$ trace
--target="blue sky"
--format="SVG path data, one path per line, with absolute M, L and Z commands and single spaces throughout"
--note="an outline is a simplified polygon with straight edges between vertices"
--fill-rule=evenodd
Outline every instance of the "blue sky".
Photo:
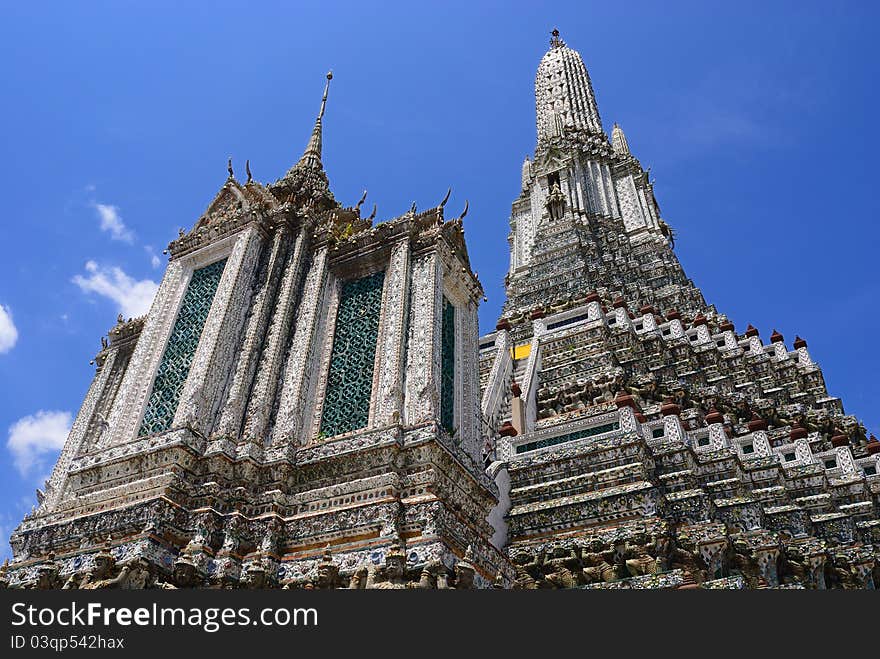
M 533 75 L 554 25 L 583 56 L 592 78 L 605 128 L 620 122 L 634 153 L 651 170 L 664 218 L 678 233 L 676 250 L 689 276 L 741 331 L 752 322 L 766 340 L 775 327 L 791 342 L 800 333 L 824 371 L 829 390 L 874 431 L 880 430 L 878 363 L 873 343 L 879 320 L 876 251 L 880 236 L 875 158 L 880 149 L 875 38 L 880 9 L 875 3 L 557 2 L 497 3 L 85 2 L 4 3 L 0 39 L 0 174 L 4 187 L 0 281 L 0 534 L 5 538 L 34 501 L 34 490 L 48 473 L 95 370 L 89 363 L 118 313 L 131 314 L 147 302 L 165 267 L 161 251 L 181 227 L 190 227 L 225 180 L 228 155 L 242 176 L 246 157 L 257 180 L 273 181 L 301 155 L 318 108 L 325 71 L 335 71 L 325 122 L 325 163 L 336 198 L 353 205 L 366 187 L 381 220 L 405 212 L 414 200 L 423 208 L 436 204 L 451 185 L 450 213 L 471 202 L 465 226 L 472 261 L 490 297 L 480 310 L 483 332 L 492 329 L 502 302 L 510 204 L 519 191 L 521 161 L 535 146 Z

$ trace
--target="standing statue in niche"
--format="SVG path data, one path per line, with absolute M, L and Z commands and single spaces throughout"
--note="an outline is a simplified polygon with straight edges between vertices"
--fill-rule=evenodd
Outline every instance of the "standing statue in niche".
M 561 189 L 560 183 L 558 178 L 551 183 L 546 205 L 548 211 L 551 219 L 555 221 L 562 219 L 565 210 L 565 196 Z

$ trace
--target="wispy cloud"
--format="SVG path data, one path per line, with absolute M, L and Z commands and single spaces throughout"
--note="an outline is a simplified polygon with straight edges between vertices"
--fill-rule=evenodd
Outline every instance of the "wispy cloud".
M 9 427 L 7 444 L 7 448 L 11 454 L 16 468 L 23 477 L 29 477 L 34 473 L 44 473 L 63 446 L 72 424 L 72 414 L 66 411 L 50 411 L 40 410 L 36 414 L 23 417 Z
M 15 346 L 18 338 L 18 331 L 13 321 L 11 310 L 8 306 L 4 306 L 0 305 L 0 354 L 8 352 Z
M 119 240 L 130 244 L 134 242 L 134 234 L 125 224 L 119 212 L 118 206 L 92 202 L 92 206 L 95 210 L 100 220 L 100 227 L 102 231 L 109 232 L 113 240 Z
M 89 260 L 85 265 L 86 275 L 75 275 L 72 280 L 84 293 L 93 293 L 106 297 L 115 302 L 120 313 L 126 317 L 137 317 L 147 313 L 158 289 L 158 284 L 150 279 L 136 280 L 128 275 L 120 267 L 108 267 L 100 266 L 94 261 Z
M 156 252 L 152 246 L 146 245 L 144 248 L 150 258 L 151 265 L 154 269 L 158 269 L 161 265 L 161 260 Z
M 656 98 L 649 121 L 657 123 L 655 133 L 668 135 L 664 159 L 680 157 L 704 156 L 722 149 L 727 153 L 733 148 L 772 150 L 788 148 L 794 138 L 790 129 L 780 129 L 788 125 L 793 107 L 802 115 L 815 113 L 815 95 L 805 80 L 782 80 L 755 65 L 744 68 L 721 67 L 705 77 L 682 86 L 672 86 Z

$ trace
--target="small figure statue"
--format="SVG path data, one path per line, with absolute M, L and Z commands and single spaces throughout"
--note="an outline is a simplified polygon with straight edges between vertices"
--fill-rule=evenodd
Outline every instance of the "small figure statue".
M 492 588 L 495 589 L 504 589 L 506 588 L 505 584 L 505 580 L 502 571 L 498 570 L 495 577 Z
M 557 548 L 552 553 L 552 557 L 546 560 L 543 567 L 544 571 L 544 579 L 552 588 L 572 588 L 578 585 L 578 578 L 575 571 L 579 569 L 581 561 L 574 550 L 567 550 L 563 548 Z
M 434 589 L 436 586 L 436 579 L 435 575 L 438 570 L 443 568 L 438 562 L 426 564 L 420 571 L 419 580 L 416 582 L 408 582 L 408 588 L 425 590 L 430 589 Z
M 266 566 L 262 556 L 247 565 L 241 579 L 241 583 L 242 587 L 252 590 L 259 590 L 268 587 L 268 578 Z
M 148 562 L 142 557 L 137 557 L 130 563 L 122 568 L 125 573 L 125 578 L 121 583 L 120 588 L 125 589 L 138 590 L 147 588 L 151 583 L 153 575 Z
M 45 590 L 58 589 L 61 585 L 59 579 L 59 567 L 55 560 L 55 553 L 50 551 L 45 561 L 38 565 L 36 569 L 37 575 L 33 588 L 39 590 Z
M 72 575 L 63 586 L 64 589 L 96 589 L 110 587 L 111 576 L 115 571 L 116 560 L 110 551 L 111 538 L 109 536 L 100 547 L 99 552 L 93 557 L 93 564 L 80 579 L 77 575 Z
M 316 589 L 334 589 L 342 587 L 342 580 L 339 575 L 339 567 L 334 563 L 328 543 L 323 553 L 322 558 L 317 567 L 317 575 L 314 580 L 313 584 Z
M 263 554 L 274 555 L 278 553 L 284 526 L 280 519 L 276 518 L 272 518 L 267 524 L 259 546 L 259 551 Z
M 685 572 L 685 585 L 700 584 L 706 580 L 706 573 L 695 544 L 690 537 L 685 534 L 680 534 L 674 542 L 670 555 L 670 566 L 680 568 Z
M 210 514 L 207 513 L 197 516 L 195 533 L 183 551 L 188 554 L 201 549 L 210 545 L 210 539 L 214 529 L 214 522 L 213 518 Z
M 582 554 L 582 562 L 584 566 L 581 571 L 584 579 L 587 584 L 606 582 L 610 582 L 614 580 L 615 576 L 614 568 L 606 558 L 606 554 L 603 543 L 599 540 L 591 540 L 589 547 L 589 552 Z
M 373 568 L 368 571 L 366 585 L 366 589 L 402 589 L 408 587 L 405 576 L 406 558 L 402 550 L 398 547 L 394 547 L 386 553 L 384 568 L 380 569 Z
M 519 551 L 511 554 L 511 559 L 516 570 L 516 577 L 514 583 L 514 589 L 535 589 L 539 588 L 539 581 L 543 581 L 542 569 L 544 553 L 539 551 L 534 557 L 526 551 Z
M 761 577 L 761 573 L 756 561 L 752 557 L 750 549 L 748 545 L 745 541 L 736 539 L 731 546 L 731 553 L 729 562 L 732 568 L 740 573 L 744 578 L 749 588 L 757 588 Z
M 639 533 L 633 539 L 633 543 L 627 543 L 625 555 L 625 563 L 627 571 L 630 576 L 639 576 L 657 574 L 657 562 L 649 555 L 648 550 L 649 539 L 645 533 Z
M 244 541 L 246 532 L 246 526 L 240 516 L 232 516 L 228 521 L 224 530 L 224 538 L 223 543 L 218 553 L 233 554 L 239 554 L 242 542 Z
M 349 581 L 348 589 L 365 589 L 368 572 L 366 567 L 361 567 L 352 574 Z
M 671 561 L 671 555 L 673 547 L 673 542 L 671 536 L 668 532 L 663 532 L 653 538 L 652 544 L 648 549 L 649 554 L 653 557 L 656 563 L 658 572 L 665 572 L 672 570 Z
M 436 574 L 436 588 L 439 590 L 445 590 L 450 588 L 448 580 L 448 574 L 445 569 L 440 569 Z
M 197 586 L 199 581 L 198 571 L 192 559 L 184 552 L 174 562 L 172 568 L 171 581 L 161 583 L 159 587 L 165 589 L 173 589 L 192 588 Z
M 473 564 L 473 553 L 472 546 L 468 545 L 464 557 L 456 563 L 454 570 L 455 574 L 455 589 L 474 589 L 474 584 L 475 568 Z

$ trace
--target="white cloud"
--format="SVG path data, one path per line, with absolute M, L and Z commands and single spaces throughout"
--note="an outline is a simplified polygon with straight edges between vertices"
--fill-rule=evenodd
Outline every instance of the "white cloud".
M 127 228 L 120 214 L 117 206 L 98 203 L 93 202 L 92 205 L 95 209 L 100 219 L 100 227 L 102 231 L 108 231 L 111 235 L 111 239 L 122 241 L 131 244 L 134 240 L 134 235 L 132 231 Z
M 16 344 L 18 337 L 18 332 L 12 318 L 11 309 L 0 305 L 0 354 L 10 351 Z
M 126 317 L 137 317 L 147 313 L 158 289 L 158 283 L 148 279 L 137 281 L 125 273 L 121 268 L 99 266 L 96 262 L 89 260 L 84 267 L 88 275 L 75 275 L 72 280 L 84 293 L 96 293 L 110 299 L 116 303 L 119 313 Z
M 10 426 L 8 433 L 7 448 L 12 455 L 14 464 L 23 477 L 27 477 L 35 471 L 45 472 L 49 458 L 54 458 L 56 453 L 63 447 L 72 423 L 72 416 L 70 412 L 62 411 L 48 411 L 40 410 L 36 414 L 23 417 Z
M 161 260 L 157 254 L 152 246 L 148 245 L 143 247 L 150 258 L 151 265 L 154 269 L 158 269 L 161 265 Z

